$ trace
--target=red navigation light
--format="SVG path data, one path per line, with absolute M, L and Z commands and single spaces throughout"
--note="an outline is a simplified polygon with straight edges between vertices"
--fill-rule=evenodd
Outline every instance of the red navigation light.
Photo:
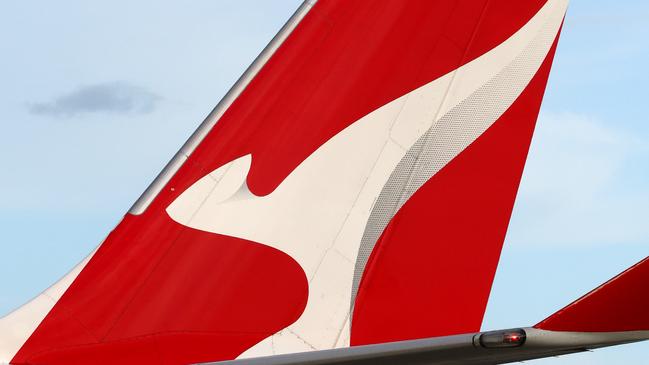
M 500 331 L 489 332 L 485 333 L 480 336 L 480 346 L 487 348 L 505 348 L 518 347 L 523 345 L 526 338 L 526 334 L 524 330 L 520 329 L 516 329 L 512 330 Z
M 518 343 L 520 340 L 521 336 L 515 333 L 513 334 L 509 333 L 511 334 L 505 334 L 504 338 L 504 342 L 511 343 Z

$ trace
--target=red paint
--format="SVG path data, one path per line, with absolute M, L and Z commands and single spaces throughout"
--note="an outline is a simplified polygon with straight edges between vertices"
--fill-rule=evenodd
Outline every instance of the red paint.
M 149 216 L 137 217 L 128 216 L 111 235 L 93 259 L 94 264 L 86 268 L 16 356 L 12 363 L 47 364 L 73 364 L 158 363 L 157 358 L 165 358 L 165 364 L 181 364 L 233 358 L 260 341 L 296 321 L 305 307 L 308 289 L 305 276 L 298 264 L 285 254 L 270 247 L 239 239 L 202 232 L 184 227 L 168 219 L 145 223 Z M 143 227 L 153 227 L 144 237 L 138 235 Z M 143 252 L 146 247 L 156 247 L 156 252 Z
M 211 171 L 234 159 L 251 153 L 253 157 L 248 182 L 250 189 L 257 195 L 268 195 L 307 157 L 328 140 L 353 123 L 378 108 L 444 75 L 484 54 L 510 37 L 538 12 L 546 0 L 466 0 L 462 1 L 400 0 L 371 1 L 363 0 L 320 0 L 297 30 L 296 36 L 290 37 L 247 89 L 225 114 L 209 135 L 210 142 L 203 143 L 192 155 L 192 160 Z M 202 175 L 181 182 L 177 190 L 183 191 Z
M 385 230 L 369 260 L 357 297 L 352 326 L 352 345 L 360 345 L 476 332 L 480 329 L 530 143 L 554 54 L 556 43 L 541 68 L 526 89 L 504 115 L 477 140 L 420 188 L 400 210 Z
M 554 331 L 591 332 L 649 331 L 649 279 L 649 256 L 641 262 L 611 280 L 538 324 L 534 328 Z
M 258 196 L 272 192 L 300 163 L 327 140 L 373 110 L 465 64 L 503 42 L 527 22 L 546 1 L 540 0 L 468 0 L 456 1 L 408 0 L 320 0 L 216 126 L 142 216 L 126 216 L 11 362 L 15 364 L 182 364 L 233 358 L 262 339 L 294 322 L 303 311 L 308 291 L 302 269 L 285 254 L 256 243 L 192 230 L 171 222 L 164 209 L 197 180 L 231 160 L 252 153 L 253 159 L 248 185 Z M 402 331 L 397 323 L 393 330 L 400 336 L 418 336 L 419 331 Z M 483 287 L 491 285 L 489 275 L 472 278 Z M 413 311 L 406 321 L 420 320 L 421 312 Z M 487 253 L 493 262 L 497 247 Z

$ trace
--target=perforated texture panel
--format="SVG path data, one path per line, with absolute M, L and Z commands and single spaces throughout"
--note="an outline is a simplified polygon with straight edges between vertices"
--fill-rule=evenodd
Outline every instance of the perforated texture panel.
M 364 232 L 355 267 L 352 290 L 351 305 L 352 314 L 361 279 L 366 269 L 367 263 L 379 238 L 389 223 L 403 205 L 413 196 L 416 191 L 488 129 L 515 101 L 540 67 L 557 35 L 557 18 L 551 18 L 564 15 L 556 13 L 548 18 L 536 37 L 529 44 L 515 59 L 493 78 L 435 122 L 423 136 L 411 147 L 392 173 L 378 197 L 370 215 Z

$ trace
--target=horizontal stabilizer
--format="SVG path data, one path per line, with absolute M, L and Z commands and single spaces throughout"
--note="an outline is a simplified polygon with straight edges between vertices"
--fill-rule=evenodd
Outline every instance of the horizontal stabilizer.
M 649 331 L 644 331 L 609 333 L 587 333 L 547 331 L 533 328 L 514 329 L 414 340 L 319 351 L 211 363 L 206 365 L 385 365 L 397 364 L 402 365 L 442 364 L 447 365 L 488 365 L 503 364 L 564 355 L 586 351 L 598 348 L 640 341 L 649 337 Z
M 215 365 L 364 365 L 386 364 L 417 365 L 421 364 L 472 365 L 502 364 L 570 354 L 606 347 L 641 341 L 649 339 L 649 292 L 646 287 L 649 282 L 649 256 L 639 263 L 532 328 L 523 328 L 449 336 L 338 349 L 211 363 Z

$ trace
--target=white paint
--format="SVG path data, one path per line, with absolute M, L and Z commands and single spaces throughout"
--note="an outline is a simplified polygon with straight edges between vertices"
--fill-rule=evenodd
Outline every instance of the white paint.
M 557 33 L 567 6 L 567 0 L 550 0 L 529 23 L 504 43 L 472 62 L 372 112 L 347 128 L 324 144 L 295 169 L 272 194 L 260 197 L 251 194 L 245 183 L 252 156 L 244 156 L 221 167 L 192 186 L 166 209 L 170 217 L 179 223 L 197 229 L 258 242 L 285 252 L 301 265 L 309 281 L 309 299 L 303 315 L 293 324 L 245 352 L 241 357 L 251 357 L 347 346 L 349 342 L 349 308 L 354 265 L 362 235 L 374 201 L 392 172 L 410 147 L 443 116 L 510 65 L 543 30 Z M 450 162 L 489 127 L 482 130 L 467 131 L 474 134 L 465 142 L 466 136 L 459 136 L 445 163 Z M 544 41 L 544 53 L 531 61 L 538 70 L 552 44 L 551 40 Z M 518 93 L 530 82 L 533 72 Z
M 59 281 L 29 302 L 6 316 L 0 319 L 0 364 L 7 363 L 12 359 L 65 292 L 85 266 L 90 259 L 95 254 L 93 252 L 64 277 Z

